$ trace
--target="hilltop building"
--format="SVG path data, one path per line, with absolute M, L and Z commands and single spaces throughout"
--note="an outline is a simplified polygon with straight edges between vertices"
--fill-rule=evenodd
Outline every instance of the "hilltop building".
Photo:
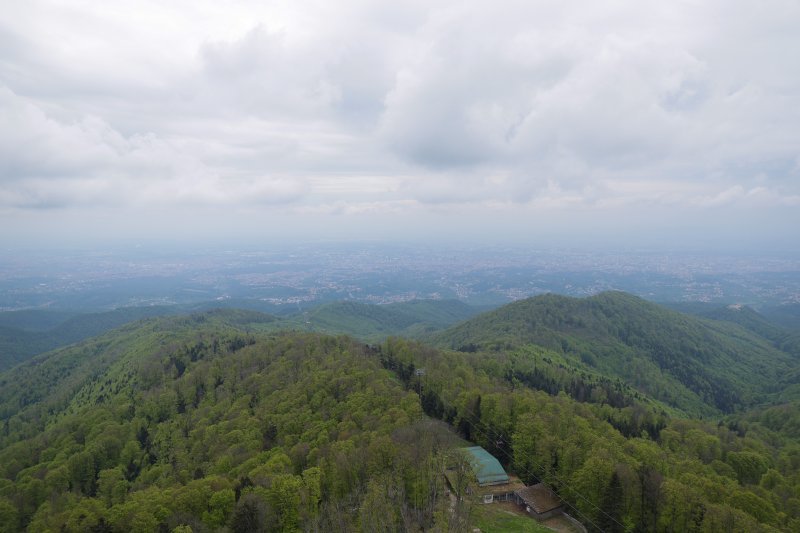
M 471 468 L 471 475 L 467 483 L 460 484 L 454 471 L 448 470 L 445 475 L 451 488 L 459 497 L 465 496 L 459 493 L 459 485 L 463 486 L 466 494 L 476 494 L 483 503 L 491 503 L 499 501 L 514 501 L 514 491 L 525 488 L 525 485 L 519 479 L 506 473 L 499 461 L 481 446 L 475 446 L 461 449 L 465 456 Z
M 468 454 L 469 461 L 472 467 L 479 486 L 483 487 L 493 485 L 505 484 L 509 483 L 509 477 L 498 460 L 482 447 L 477 446 L 462 449 Z
M 518 478 L 507 473 L 498 460 L 481 446 L 461 448 L 471 468 L 471 475 L 467 480 L 462 470 L 461 477 L 453 470 L 448 470 L 445 475 L 454 493 L 461 497 L 459 487 L 463 487 L 464 494 L 477 495 L 484 504 L 511 501 L 522 507 L 529 516 L 541 521 L 560 515 L 575 523 L 578 528 L 585 531 L 583 527 L 565 513 L 563 503 L 553 490 L 543 483 L 527 486 Z

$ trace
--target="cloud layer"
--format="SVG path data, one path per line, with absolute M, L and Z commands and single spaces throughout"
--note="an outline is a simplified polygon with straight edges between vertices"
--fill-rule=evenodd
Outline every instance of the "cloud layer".
M 578 210 L 619 222 L 649 208 L 701 220 L 706 209 L 733 220 L 770 214 L 770 231 L 800 224 L 800 73 L 795 64 L 800 52 L 800 4 L 790 1 L 630 2 L 409 2 L 380 6 L 373 2 L 169 2 L 31 2 L 18 2 L 0 16 L 0 214 L 7 225 L 38 213 L 67 225 L 76 212 L 113 208 L 121 221 L 147 209 L 157 209 L 167 225 L 170 213 L 220 212 L 298 221 L 313 214 L 334 224 L 346 215 L 373 217 L 377 228 L 396 223 L 382 214 L 497 220 L 502 212 L 533 225 L 547 211 L 565 219 Z

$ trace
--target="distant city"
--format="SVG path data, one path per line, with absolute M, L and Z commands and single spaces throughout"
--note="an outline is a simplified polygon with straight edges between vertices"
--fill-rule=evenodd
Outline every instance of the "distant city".
M 5 252 L 0 257 L 0 311 L 27 309 L 109 309 L 126 306 L 177 305 L 214 301 L 259 308 L 275 312 L 294 312 L 326 301 L 345 300 L 382 304 L 419 299 L 458 299 L 476 306 L 493 306 L 547 292 L 581 297 L 608 290 L 625 290 L 653 301 L 674 302 L 742 303 L 757 307 L 800 302 L 800 262 L 797 258 L 732 256 L 638 252 L 617 253 L 522 249 L 505 247 L 466 249 L 368 244 L 344 245 L 320 244 L 258 251 L 149 251 L 137 249 L 62 254 Z

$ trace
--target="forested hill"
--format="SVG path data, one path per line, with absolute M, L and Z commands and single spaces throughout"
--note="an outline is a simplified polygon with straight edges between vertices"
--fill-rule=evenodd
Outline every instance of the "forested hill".
M 629 294 L 613 291 L 582 299 L 549 294 L 515 302 L 462 323 L 433 337 L 433 342 L 440 346 L 463 351 L 507 351 L 526 345 L 537 345 L 558 353 L 577 366 L 596 370 L 610 377 L 618 377 L 648 395 L 689 413 L 704 414 L 733 411 L 760 402 L 781 391 L 784 385 L 783 379 L 797 364 L 797 358 L 776 348 L 771 341 L 730 322 L 705 320 L 679 313 Z
M 437 501 L 427 497 L 429 472 L 421 465 L 439 464 L 428 458 L 455 436 L 447 430 L 425 423 L 417 396 L 383 369 L 378 357 L 365 357 L 365 347 L 347 339 L 300 334 L 257 334 L 265 319 L 260 313 L 227 310 L 140 322 L 30 361 L 0 375 L 0 531 L 173 531 L 222 531 L 229 526 L 235 531 L 295 531 L 301 525 L 320 531 L 351 530 L 354 518 L 365 524 L 392 523 L 383 506 L 396 501 L 360 504 L 363 498 L 383 498 L 391 475 L 415 488 L 416 509 L 404 511 L 410 521 L 432 521 Z M 405 500 L 401 489 L 397 516 L 398 524 Z M 353 504 L 362 507 L 363 513 L 350 516 Z
M 592 531 L 619 531 L 625 528 L 647 531 L 797 531 L 800 526 L 797 449 L 786 443 L 795 430 L 772 423 L 773 412 L 724 424 L 652 418 L 646 404 L 613 405 L 604 401 L 578 402 L 565 395 L 534 390 L 515 378 L 506 353 L 458 353 L 394 338 L 374 347 L 348 339 L 304 333 L 269 333 L 270 319 L 258 313 L 227 310 L 141 321 L 32 360 L 0 374 L 0 531 L 73 532 L 133 532 L 394 531 L 471 531 L 481 517 L 481 507 L 466 499 L 452 504 L 445 491 L 443 470 L 461 464 L 452 449 L 470 442 L 485 447 L 528 484 L 545 481 L 564 498 L 570 511 Z
M 381 340 L 390 334 L 407 337 L 416 337 L 433 331 L 440 330 L 474 316 L 478 312 L 476 308 L 457 300 L 413 300 L 407 302 L 379 305 L 368 304 L 356 302 L 335 302 L 318 306 L 302 316 L 305 326 L 316 331 L 339 334 L 343 333 L 367 340 Z
M 764 316 L 772 322 L 778 325 L 794 331 L 800 331 L 800 303 L 792 303 L 766 308 L 762 310 Z
M 35 355 L 91 337 L 96 336 L 130 322 L 146 318 L 180 313 L 179 309 L 169 306 L 122 307 L 116 310 L 90 313 L 74 313 L 39 310 L 31 310 L 0 313 L 0 371 L 11 367 Z
M 670 303 L 664 305 L 677 311 L 719 321 L 724 321 L 737 324 L 761 337 L 771 341 L 778 349 L 800 357 L 800 325 L 793 325 L 789 322 L 784 324 L 781 319 L 790 314 L 791 305 L 772 309 L 783 309 L 786 313 L 779 318 L 775 317 L 770 318 L 746 305 L 732 304 L 722 306 L 714 304 L 702 303 Z
M 477 308 L 456 300 L 412 300 L 407 302 L 379 305 L 356 302 L 338 302 L 322 304 L 308 311 L 294 314 L 283 312 L 282 316 L 264 315 L 261 322 L 272 322 L 272 330 L 289 330 L 312 331 L 335 334 L 348 334 L 363 340 L 378 342 L 390 335 L 418 337 L 453 325 L 477 314 Z M 12 311 L 0 313 L 0 372 L 39 354 L 95 336 L 133 321 L 149 317 L 170 316 L 219 308 L 223 304 L 231 310 L 232 301 L 219 302 L 213 301 L 184 306 L 174 305 L 119 308 L 111 311 L 87 313 L 41 310 Z M 261 302 L 240 300 L 232 303 L 256 311 L 277 307 Z

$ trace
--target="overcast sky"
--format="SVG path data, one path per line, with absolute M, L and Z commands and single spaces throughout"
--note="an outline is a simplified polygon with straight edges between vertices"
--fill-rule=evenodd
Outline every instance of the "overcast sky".
M 573 1 L 551 2 L 323 1 L 27 1 L 7 2 L 0 13 L 0 245 L 98 243 L 116 239 L 263 242 L 282 239 L 416 239 L 497 240 L 566 245 L 665 246 L 794 249 L 800 248 L 800 6 L 797 0 Z

